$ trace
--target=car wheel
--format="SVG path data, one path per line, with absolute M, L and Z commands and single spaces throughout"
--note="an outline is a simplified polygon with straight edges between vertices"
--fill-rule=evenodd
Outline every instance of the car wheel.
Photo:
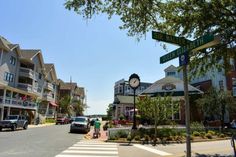
M 2 127 L 0 127 L 0 131 L 2 131 Z
M 12 131 L 15 131 L 17 127 L 16 124 L 13 124 L 11 128 Z
M 23 127 L 24 131 L 25 130 L 28 128 L 28 124 L 26 123 Z

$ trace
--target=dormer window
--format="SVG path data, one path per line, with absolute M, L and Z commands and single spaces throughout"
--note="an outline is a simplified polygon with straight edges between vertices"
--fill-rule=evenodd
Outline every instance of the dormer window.
M 177 74 L 174 72 L 167 72 L 167 76 L 175 76 Z

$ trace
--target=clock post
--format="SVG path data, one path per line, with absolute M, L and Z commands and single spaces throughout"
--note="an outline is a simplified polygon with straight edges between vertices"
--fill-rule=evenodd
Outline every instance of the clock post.
M 138 75 L 134 73 L 135 74 L 132 74 L 129 78 L 129 84 L 131 88 L 132 88 L 134 92 L 133 97 L 134 95 L 134 107 L 133 120 L 133 124 L 132 129 L 135 130 L 137 129 L 136 122 L 136 116 L 135 107 L 136 103 L 135 105 L 136 101 L 135 103 L 136 90 L 140 85 L 140 79 Z

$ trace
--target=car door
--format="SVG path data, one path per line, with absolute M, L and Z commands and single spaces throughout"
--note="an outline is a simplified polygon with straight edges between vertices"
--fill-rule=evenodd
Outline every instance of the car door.
M 22 116 L 19 116 L 17 124 L 18 127 L 23 127 L 23 123 L 24 121 Z

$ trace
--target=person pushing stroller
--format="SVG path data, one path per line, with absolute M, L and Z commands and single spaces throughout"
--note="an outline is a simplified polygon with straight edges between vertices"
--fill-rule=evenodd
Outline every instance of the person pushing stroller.
M 100 137 L 100 129 L 101 123 L 98 118 L 97 118 L 95 122 L 94 123 L 94 132 L 93 137 L 96 138 Z

